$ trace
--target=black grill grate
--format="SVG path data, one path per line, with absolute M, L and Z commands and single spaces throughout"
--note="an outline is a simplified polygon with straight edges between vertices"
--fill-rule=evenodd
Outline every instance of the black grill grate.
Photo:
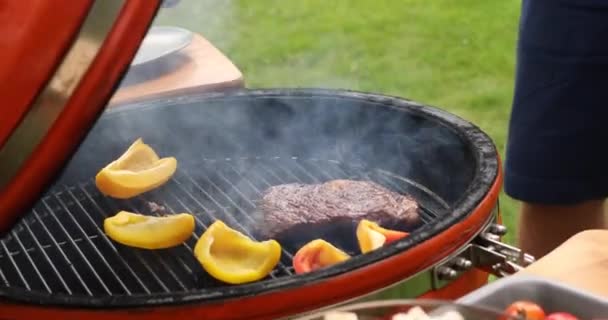
M 262 191 L 272 185 L 292 182 L 317 183 L 337 178 L 369 179 L 397 191 L 411 194 L 423 203 L 439 203 L 439 208 L 422 208 L 422 222 L 429 223 L 437 217 L 435 211 L 448 206 L 422 186 L 379 170 L 365 170 L 361 167 L 343 165 L 336 161 L 318 160 L 284 159 L 270 158 L 205 160 L 200 165 L 186 169 L 179 169 L 171 181 L 161 188 L 130 200 L 114 200 L 101 195 L 92 182 L 69 186 L 54 186 L 34 207 L 16 227 L 0 241 L 0 286 L 20 287 L 29 290 L 57 294 L 95 296 L 170 293 L 225 286 L 207 275 L 194 257 L 193 248 L 200 235 L 215 219 L 220 219 L 239 231 L 254 237 L 252 212 Z M 150 213 L 149 201 L 164 206 L 169 213 L 190 212 L 196 217 L 196 231 L 187 242 L 176 248 L 151 251 L 126 247 L 114 242 L 105 236 L 102 229 L 103 219 L 121 210 Z M 292 275 L 291 261 L 293 253 L 284 249 L 281 262 L 269 277 L 276 278 Z

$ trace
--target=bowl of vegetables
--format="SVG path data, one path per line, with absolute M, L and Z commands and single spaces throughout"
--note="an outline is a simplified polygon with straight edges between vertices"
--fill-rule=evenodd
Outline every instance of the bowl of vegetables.
M 608 299 L 566 285 L 551 279 L 534 276 L 517 275 L 500 279 L 470 293 L 455 301 L 458 305 L 483 306 L 501 310 L 510 315 L 514 315 L 523 320 L 581 320 L 608 319 Z
M 445 301 L 418 299 L 419 300 L 389 300 L 373 301 L 358 303 L 342 306 L 328 310 L 315 313 L 298 318 L 295 320 L 511 320 L 522 319 L 516 314 L 508 315 L 505 310 L 500 310 L 484 307 L 470 306 L 453 303 Z
M 517 317 L 522 320 L 579 320 L 576 316 L 570 313 L 561 311 L 562 312 L 548 312 L 545 310 L 538 304 L 534 302 L 526 300 L 518 300 L 510 304 L 505 310 L 506 315 Z

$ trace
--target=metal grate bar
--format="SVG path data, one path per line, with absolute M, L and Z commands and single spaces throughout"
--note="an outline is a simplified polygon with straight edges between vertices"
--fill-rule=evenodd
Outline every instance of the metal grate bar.
M 210 179 L 205 175 L 200 175 L 204 179 L 215 189 L 237 210 L 251 221 L 252 221 L 248 213 L 238 204 L 220 188 Z M 246 228 L 240 223 L 234 219 L 233 219 L 241 228 L 245 232 L 246 232 L 248 236 L 253 237 L 247 228 Z M 201 190 L 202 188 L 199 183 L 198 183 L 189 175 L 185 177 L 187 177 L 195 186 Z M 219 201 L 214 199 L 211 201 L 219 205 Z M 210 194 L 206 193 L 208 195 Z
M 150 274 L 157 284 L 161 287 L 163 291 L 167 293 L 172 292 L 167 286 L 147 263 L 146 259 L 143 258 L 138 250 L 132 250 L 132 251 L 137 259 L 146 270 Z M 104 219 L 108 217 L 106 213 L 98 203 L 91 198 L 91 202 L 96 209 L 96 210 Z M 87 193 L 85 187 L 81 185 L 81 189 Z
M 231 203 L 241 212 L 250 223 L 255 223 L 255 221 L 242 207 L 235 203 L 235 201 L 220 188 L 210 179 L 206 176 L 202 177 L 206 180 L 217 190 Z M 251 204 L 251 209 L 253 210 L 255 209 L 255 205 L 252 200 L 245 196 L 243 194 L 235 185 L 224 177 L 225 180 L 231 188 L 235 190 L 244 200 Z M 281 249 L 283 254 L 291 259 L 293 258 L 293 255 L 285 249 Z M 280 265 L 284 270 L 288 267 Z M 243 229 L 247 229 L 244 226 Z
M 338 171 L 345 175 L 350 176 L 351 176 L 351 174 L 345 170 L 342 166 L 338 165 L 335 165 L 330 167 L 336 171 Z M 359 175 L 368 176 L 367 172 L 365 171 L 361 171 L 360 170 Z
M 257 194 L 255 195 L 262 196 L 262 191 L 257 187 L 255 185 L 251 180 L 251 179 L 244 175 L 240 172 L 233 166 L 229 164 L 228 168 L 232 171 L 238 176 L 239 180 L 247 183 L 251 187 L 249 188 Z M 279 265 L 279 268 L 289 274 L 294 274 L 293 266 L 290 266 L 291 263 L 282 261 Z M 282 260 L 286 257 L 291 260 L 293 259 L 293 254 L 287 250 L 283 249 L 282 251 L 283 255 Z M 227 178 L 226 181 L 230 181 Z M 273 271 L 274 274 L 277 271 Z
M 177 203 L 180 206 L 187 212 L 193 214 L 196 224 L 193 234 L 194 244 L 200 239 L 197 230 L 201 233 L 208 228 L 208 223 L 205 223 L 197 212 L 198 210 L 190 205 L 175 192 L 173 190 L 177 188 L 181 189 L 185 194 L 196 202 L 198 202 L 197 199 L 173 178 L 169 183 L 175 187 L 163 192 L 165 194 L 169 194 Z M 187 269 L 188 273 L 194 275 L 195 282 L 196 284 L 196 273 L 204 271 L 199 262 L 193 259 L 195 271 L 189 267 L 187 263 L 183 263 L 181 266 Z M 170 211 L 176 213 L 185 211 L 178 211 L 175 207 L 170 205 L 164 200 L 162 205 Z M 194 257 L 193 243 L 192 248 L 184 243 L 184 246 L 188 249 L 191 257 Z M 156 191 L 151 191 L 155 195 L 159 194 L 162 192 Z M 205 212 L 204 205 L 198 204 Z M 163 195 L 159 195 L 157 198 L 161 198 Z
M 212 213 L 213 211 L 202 203 L 198 198 L 194 195 L 174 176 L 173 180 L 179 188 L 199 206 L 209 217 L 212 221 L 217 219 Z M 186 177 L 190 180 L 192 185 L 200 191 L 217 206 L 220 211 L 222 211 L 224 207 L 222 206 L 212 197 L 197 183 L 190 176 L 186 175 Z M 251 237 L 252 237 L 250 233 L 233 217 L 231 215 L 227 215 L 230 219 L 234 223 L 246 234 Z M 273 278 L 276 278 L 274 274 L 268 275 Z M 188 206 L 184 205 L 185 209 Z M 283 267 L 280 264 L 279 267 Z M 187 209 L 191 211 L 193 210 Z M 205 224 L 205 228 L 207 227 Z
M 293 254 L 286 249 L 282 248 L 282 257 L 281 262 L 278 266 L 281 270 L 288 273 L 292 273 L 293 267 L 289 266 L 293 258 Z M 205 177 L 206 180 L 227 199 L 245 216 L 249 223 L 255 224 L 255 221 L 248 215 L 244 209 L 239 206 L 233 201 L 229 195 L 228 195 L 209 178 Z M 255 211 L 255 205 L 253 201 L 244 195 L 242 191 L 238 189 L 234 183 L 230 182 L 230 180 L 220 173 L 218 173 L 228 184 L 231 188 L 235 190 L 245 201 L 251 204 L 251 209 Z M 239 177 L 239 179 L 243 179 L 250 180 L 246 178 L 246 177 L 232 167 Z M 249 181 L 249 183 L 256 192 L 256 193 L 261 194 L 261 192 Z M 289 259 L 289 261 L 285 261 L 285 258 Z
M 318 164 L 318 161 L 310 161 L 310 165 L 315 167 L 312 169 L 321 173 L 326 177 L 331 180 L 341 178 L 342 180 L 345 176 L 350 179 L 358 178 L 347 172 L 343 170 L 339 170 L 342 172 L 340 173 L 335 174 L 330 173 L 330 170 L 335 171 L 328 168 L 324 168 Z M 306 168 L 307 172 L 312 170 L 310 168 Z M 331 166 L 332 169 L 336 167 L 337 166 Z M 303 163 L 302 165 L 300 166 L 305 167 Z
M 221 204 L 206 191 L 193 179 L 188 175 L 185 176 L 191 183 L 195 187 L 200 191 L 210 200 L 216 205 L 221 212 L 225 209 Z M 251 238 L 255 238 L 248 230 L 231 215 L 223 215 L 230 218 L 230 219 L 240 230 L 242 232 Z M 207 208 L 199 201 L 189 192 L 182 185 L 182 189 L 194 200 L 199 204 L 207 214 L 211 215 L 212 211 Z M 250 218 L 248 214 L 228 197 L 226 196 L 230 201 L 241 213 Z M 288 272 L 287 268 L 280 263 L 279 268 L 283 269 L 283 271 Z M 211 182 L 213 186 L 217 188 L 217 186 Z M 289 254 L 287 251 L 283 250 L 283 252 Z M 177 179 L 174 180 L 179 183 Z M 269 276 L 274 277 L 272 274 Z
M 81 202 L 76 201 L 80 207 L 86 214 L 89 220 L 96 228 L 99 236 L 103 239 L 106 244 L 114 254 L 114 255 L 129 272 L 145 293 L 151 293 L 151 291 L 144 283 L 144 282 L 137 274 L 130 265 L 120 253 L 112 241 L 107 238 L 104 233 L 95 221 L 90 211 L 85 209 Z M 79 190 L 84 194 L 86 198 L 94 207 L 98 208 L 97 212 L 101 212 L 99 205 L 95 201 L 90 193 L 81 185 L 79 185 Z M 76 200 L 76 198 L 72 192 L 69 193 L 73 196 Z
M 419 212 L 420 218 L 422 219 L 423 223 L 427 224 L 433 221 L 437 216 L 431 211 L 419 204 L 420 211 Z M 405 190 L 396 183 L 391 180 L 386 176 L 382 174 L 377 174 L 378 180 L 381 180 L 392 188 L 396 190 L 401 193 L 407 193 L 406 190 Z
M 392 188 L 401 193 L 405 193 L 406 191 L 406 190 L 397 184 L 392 181 L 387 177 L 385 175 L 377 174 L 378 178 L 383 182 L 388 185 Z
M 201 177 L 204 179 L 228 201 L 235 208 L 242 214 L 248 222 L 254 224 L 256 221 L 246 212 L 248 211 L 244 209 L 234 201 L 234 199 L 224 192 L 222 188 L 221 188 L 209 178 L 205 176 L 206 177 Z M 228 185 L 233 189 L 237 191 L 237 194 L 240 194 L 246 202 L 251 203 L 252 207 L 250 208 L 253 210 L 255 209 L 255 205 L 252 200 L 242 194 L 236 187 L 232 182 L 228 181 Z M 241 224 L 247 233 L 251 236 L 251 234 L 246 227 L 245 228 L 241 222 Z M 292 257 L 291 253 L 284 250 L 284 253 L 290 257 Z M 194 183 L 200 188 L 200 185 L 195 182 Z
M 281 163 L 282 162 L 277 162 L 275 168 L 278 168 L 283 172 L 294 179 L 299 182 L 303 182 L 300 178 L 295 175 L 292 171 L 285 168 Z M 298 161 L 296 160 L 294 159 L 294 161 Z
M 218 171 L 217 173 L 220 178 L 226 183 L 243 199 L 249 204 L 252 209 L 256 207 L 255 203 L 248 197 L 235 185 L 220 172 Z
M 76 227 L 80 232 L 83 236 L 83 237 L 100 259 L 101 262 L 114 277 L 118 283 L 126 293 L 130 294 L 131 293 L 122 280 L 115 271 L 110 265 L 104 256 L 99 250 L 97 246 L 94 244 L 81 225 L 81 223 L 77 221 L 69 207 L 59 196 L 58 194 L 53 195 L 59 202 L 62 207 L 73 222 Z M 74 199 L 76 205 L 82 208 L 80 202 L 76 199 L 72 193 L 68 188 L 64 186 L 64 193 L 71 195 L 72 199 Z M 100 279 L 100 282 L 104 283 L 103 286 L 110 294 L 111 290 L 106 286 L 105 281 Z M 92 225 L 97 226 L 94 222 Z M 102 236 L 101 238 L 106 238 Z
M 259 213 L 256 205 L 266 188 L 283 183 L 319 183 L 333 179 L 366 179 L 378 182 L 401 193 L 409 191 L 413 195 L 422 195 L 421 202 L 432 201 L 436 195 L 426 195 L 429 191 L 411 181 L 403 180 L 381 170 L 366 170 L 359 166 L 351 167 L 335 161 L 290 157 L 256 158 L 206 160 L 193 170 L 179 169 L 171 180 L 162 187 L 130 199 L 122 200 L 103 196 L 91 180 L 72 186 L 54 186 L 47 194 L 9 234 L 0 240 L 0 286 L 12 286 L 45 293 L 90 296 L 116 296 L 181 292 L 213 288 L 224 290 L 228 285 L 208 275 L 193 256 L 194 248 L 202 233 L 215 219 L 221 219 L 249 237 L 255 238 L 258 221 L 254 215 Z M 152 211 L 156 214 L 190 212 L 195 218 L 195 230 L 188 240 L 176 247 L 159 250 L 144 250 L 120 245 L 107 237 L 101 225 L 104 219 L 121 209 L 148 214 L 150 202 L 163 205 L 167 212 Z M 282 278 L 293 274 L 291 246 L 284 244 L 280 262 L 268 278 Z M 433 221 L 437 214 L 421 206 L 424 222 Z
M 192 274 L 193 270 L 189 267 L 188 263 L 184 261 L 182 257 L 178 255 L 174 255 L 180 262 L 180 266 L 183 267 L 188 274 Z M 192 236 L 195 240 L 195 241 L 199 239 L 199 237 L 196 232 L 196 224 L 199 220 L 196 214 L 192 213 L 189 209 L 185 209 L 193 215 L 195 222 L 195 231 L 193 231 Z M 172 205 L 169 205 L 166 201 L 162 201 L 162 206 L 166 208 L 169 211 L 176 214 L 184 211 L 175 210 Z M 181 244 L 189 253 L 189 255 L 194 256 L 194 251 L 193 246 L 189 246 L 188 241 Z M 146 196 L 139 196 L 143 199 L 147 199 L 145 200 L 150 201 Z M 155 212 L 155 215 L 160 216 L 159 212 Z M 161 198 L 159 195 L 157 198 Z
M 40 243 L 37 236 L 35 236 L 27 221 L 23 223 L 25 229 L 29 234 L 33 240 L 39 252 L 43 255 L 47 262 L 55 274 L 57 278 L 67 293 L 71 295 L 72 291 L 66 281 L 61 275 L 52 261 L 46 251 Z M 16 238 L 16 234 L 13 230 L 13 234 Z M 24 251 L 30 251 L 29 250 Z
M 276 175 L 275 173 L 264 166 L 260 166 L 262 170 L 269 174 L 273 179 L 277 183 L 284 183 L 295 182 L 293 181 L 289 181 Z M 312 178 L 312 181 L 305 179 L 304 180 L 300 177 L 296 176 L 295 174 L 288 170 L 284 170 L 290 172 L 290 174 L 294 179 L 295 177 L 295 181 L 302 183 L 308 183 L 316 181 L 318 181 L 316 177 L 308 176 Z M 269 187 L 275 184 L 274 182 L 268 180 L 263 177 L 259 180 L 264 183 L 265 187 Z M 279 161 L 277 161 L 277 162 L 276 166 L 280 166 Z M 294 159 L 294 163 L 298 161 Z M 279 160 L 277 158 L 273 159 L 275 160 Z
M 195 214 L 196 210 L 187 204 L 173 191 L 167 192 L 177 201 L 179 205 L 183 207 L 189 213 L 193 214 L 195 221 L 198 225 L 194 228 L 200 228 L 204 229 L 208 228 L 208 224 L 202 221 L 198 214 Z M 171 211 L 177 213 L 171 206 L 166 203 L 162 204 Z M 196 230 L 193 234 L 195 241 L 198 241 L 200 238 L 198 234 L 197 235 Z M 194 248 L 186 245 L 187 248 L 194 254 Z
M 369 180 L 374 180 L 369 177 L 369 174 L 367 170 L 357 170 L 356 174 L 352 174 L 354 173 L 348 171 L 340 165 L 338 164 L 333 165 L 326 168 L 318 164 L 318 161 L 315 161 L 314 164 L 319 170 L 324 170 L 331 171 L 335 172 L 337 178 L 338 177 L 343 177 L 345 176 L 352 179 L 359 179 L 363 178 Z
M 10 285 L 10 284 L 7 279 L 2 270 L 2 268 L 0 268 L 0 277 L 4 285 L 4 286 L 9 287 Z
M 315 167 L 314 171 L 318 172 L 326 178 L 330 180 L 336 179 L 341 176 L 333 176 L 327 172 L 326 172 L 325 168 L 323 168 L 317 164 L 319 162 L 317 161 L 310 161 L 309 163 L 310 165 Z M 304 169 L 305 167 L 307 172 L 313 171 L 309 168 L 306 168 L 307 167 L 303 164 L 300 164 Z M 349 176 L 351 175 L 347 174 L 348 177 L 351 177 Z
M 321 171 L 315 171 L 321 173 L 326 177 L 315 176 L 310 174 L 310 170 L 302 165 L 299 160 L 294 160 L 294 163 L 298 163 L 296 167 L 295 165 L 292 171 L 279 161 L 277 163 L 272 169 L 269 167 L 265 167 L 265 170 L 281 181 L 283 180 L 279 177 L 285 176 L 277 173 L 274 168 L 278 168 L 285 173 L 293 177 L 301 183 L 322 183 L 328 180 L 335 179 L 335 178 L 328 175 Z M 312 179 L 312 181 L 306 181 L 309 179 L 303 179 L 302 175 Z M 300 176 L 296 175 L 296 170 L 302 174 Z M 344 178 L 344 176 L 341 177 Z
M 159 254 L 157 250 L 139 250 L 138 255 L 140 255 L 153 256 L 158 263 L 163 267 L 156 271 L 159 271 L 165 272 L 166 271 L 171 275 L 176 284 L 182 289 L 185 290 L 187 289 L 183 283 L 176 275 L 173 271 Z M 122 201 L 127 209 L 133 212 L 142 214 L 141 210 L 138 210 L 131 200 Z M 143 264 L 147 266 L 147 259 L 139 257 Z M 120 211 L 119 207 L 112 205 L 116 212 Z M 165 252 L 175 257 L 175 255 L 171 254 L 171 250 Z M 161 279 L 156 274 L 156 272 L 152 272 L 159 280 Z M 173 291 L 172 288 L 166 287 L 171 292 Z M 161 281 L 161 282 L 165 284 L 169 284 L 165 281 Z M 152 268 L 149 269 L 152 270 Z
M 274 169 L 271 169 L 265 166 L 261 166 L 262 169 L 270 176 L 274 177 L 275 181 L 282 184 L 283 183 L 288 183 L 292 181 L 285 180 L 284 178 L 282 178 L 274 172 Z M 302 182 L 303 181 L 297 178 L 296 178 L 298 182 Z
M 62 248 L 58 243 L 55 238 L 46 226 L 46 225 L 42 220 L 39 214 L 36 209 L 33 209 L 32 212 L 35 216 L 36 220 L 46 233 L 46 234 L 53 243 L 53 244 L 63 258 L 65 262 L 73 272 L 83 288 L 89 296 L 93 296 L 92 292 L 82 277 L 78 272 L 75 267 L 66 254 Z
M 76 250 L 84 262 L 89 268 L 94 276 L 98 281 L 101 286 L 106 292 L 106 293 L 111 294 L 110 289 L 106 285 L 96 270 L 81 249 L 76 243 L 70 234 L 65 228 L 62 223 L 57 217 L 53 209 L 48 204 L 47 200 L 43 199 L 42 201 L 47 209 L 49 214 L 53 217 L 62 231 L 66 236 L 68 240 Z M 71 214 L 64 204 L 60 201 L 61 205 L 72 218 Z M 91 243 L 91 247 L 97 249 L 94 244 Z M 84 235 L 88 239 L 87 235 L 83 230 Z M 56 196 L 55 197 L 59 200 Z
M 307 176 L 311 178 L 313 182 L 320 182 L 319 179 L 310 174 L 309 171 L 300 164 L 300 161 L 294 161 L 296 167 L 303 173 Z
M 169 266 L 159 254 L 157 250 L 151 250 L 152 256 L 153 254 L 168 273 L 169 273 L 176 282 L 183 290 L 187 290 L 187 288 L 184 284 L 175 273 L 173 269 Z M 128 207 L 134 212 L 141 213 L 139 214 L 144 214 L 134 206 L 131 200 L 126 201 Z M 172 251 L 168 251 L 167 253 L 178 259 L 181 263 L 179 264 L 186 264 L 179 256 L 172 254 Z
M 172 190 L 175 188 L 169 188 L 165 192 L 171 196 L 185 211 L 191 213 L 195 220 L 195 230 L 193 233 L 193 237 L 195 240 L 195 242 L 199 240 L 199 236 L 196 231 L 196 229 L 204 229 L 208 228 L 208 224 L 204 222 L 201 218 L 199 214 L 196 214 L 196 209 L 192 207 L 185 203 L 177 193 Z M 164 200 L 162 205 L 170 211 L 174 213 L 183 212 L 175 209 Z M 169 183 L 171 184 L 175 184 L 177 188 L 181 189 L 187 194 L 189 193 L 181 187 L 174 179 L 171 179 Z M 190 252 L 194 253 L 194 246 L 190 246 L 186 243 L 183 244 Z M 155 198 L 162 198 L 162 196 L 159 192 L 155 190 L 151 192 L 158 197 Z
M 295 180 L 296 181 L 300 183 L 309 183 L 308 181 L 304 181 L 302 178 L 297 176 L 293 171 L 286 168 L 279 164 L 276 165 L 275 168 L 279 168 L 284 172 L 293 177 Z M 270 173 L 274 176 L 278 176 L 274 172 Z M 266 171 L 269 171 L 269 169 L 265 168 Z M 316 182 L 316 179 L 315 180 Z
M 66 192 L 70 195 L 74 202 L 81 210 L 88 219 L 91 225 L 95 226 L 99 238 L 103 239 L 106 246 L 110 248 L 113 253 L 134 278 L 141 287 L 145 292 L 150 293 L 149 289 L 145 285 L 141 279 L 140 279 L 129 265 L 119 253 L 113 243 L 106 237 L 104 233 L 92 217 L 90 213 L 84 208 L 83 204 L 79 201 L 72 191 L 66 188 Z M 132 292 L 119 276 L 112 270 L 112 274 L 113 274 L 123 289 L 127 294 L 131 294 Z M 84 195 L 86 196 L 89 201 L 93 202 L 92 198 L 84 188 L 80 187 L 79 190 L 82 190 Z M 107 266 L 111 269 L 106 261 L 105 261 Z
M 317 161 L 310 161 L 310 166 L 314 165 L 317 169 L 313 170 L 324 174 L 327 179 L 335 179 L 342 178 L 345 176 L 352 179 L 356 177 L 347 172 L 339 166 L 331 166 L 326 169 L 319 165 L 318 165 Z M 433 212 L 421 206 L 421 217 L 424 223 L 432 222 L 436 216 Z M 404 190 L 386 177 L 383 179 L 386 183 L 390 184 L 393 189 L 401 193 L 405 192 Z M 290 175 L 295 177 L 298 181 L 302 182 L 302 180 L 297 177 L 287 169 L 279 165 L 274 168 L 280 168 L 286 173 Z M 334 174 L 328 173 L 330 169 L 328 168 L 333 168 L 341 170 L 341 174 Z M 300 164 L 301 171 L 305 172 L 309 172 L 308 168 L 307 168 Z M 266 168 L 267 171 L 275 176 L 279 176 L 277 174 L 273 173 L 271 169 Z M 370 180 L 378 180 L 376 179 L 371 179 L 367 178 Z M 379 177 L 383 175 L 378 174 Z M 369 176 L 366 173 L 365 176 Z
M 13 256 L 16 256 L 22 254 L 22 250 L 11 250 L 9 247 L 9 254 Z M 25 249 L 29 252 L 36 252 L 37 248 L 29 246 Z M 54 247 L 54 246 L 50 244 L 43 244 L 45 245 L 41 245 L 43 249 L 55 248 Z M 80 243 L 86 240 L 80 237 L 78 238 L 74 238 L 74 242 L 76 243 Z M 5 239 L 5 241 L 13 241 L 14 239 L 12 234 L 8 235 Z M 59 241 L 57 242 L 59 246 L 64 246 L 69 243 L 67 242 L 69 241 Z M 19 223 L 13 231 L 20 232 L 24 229 L 19 229 L 22 227 Z M 90 239 L 94 239 L 98 238 L 98 235 L 92 235 L 88 236 Z M 0 258 L 2 258 L 6 256 L 4 254 L 0 254 Z M 36 233 L 35 231 L 34 234 Z
M 252 172 L 251 175 L 256 177 L 255 181 L 259 181 L 259 183 L 263 184 L 265 189 L 266 188 L 267 188 L 273 185 L 273 184 L 256 170 L 257 171 Z
M 305 164 L 316 167 L 312 170 L 314 171 L 321 172 L 330 179 L 335 179 L 346 176 L 351 179 L 360 178 L 349 173 L 341 165 L 329 166 L 323 166 L 319 164 L 319 161 L 309 161 Z M 373 177 L 370 176 L 367 170 L 358 170 L 358 175 L 368 180 L 380 182 L 391 189 L 402 194 L 408 194 L 407 190 L 385 175 L 377 172 L 373 172 Z M 420 216 L 424 224 L 432 222 L 437 218 L 437 214 L 419 204 L 420 210 Z M 304 170 L 309 171 L 304 165 L 300 165 Z M 329 173 L 331 171 L 335 171 L 335 174 Z
M 183 183 L 181 183 L 175 176 L 172 180 L 184 193 L 196 203 L 209 218 L 211 223 L 218 218 L 212 214 L 213 210 L 209 208 L 204 204 L 194 195 L 189 191 Z M 207 198 L 214 202 L 214 203 L 221 212 L 225 207 L 214 201 L 214 199 L 208 195 L 208 193 L 199 186 L 195 184 L 193 184 L 196 188 L 200 190 L 205 196 Z M 230 215 L 225 215 L 234 223 L 236 223 L 240 228 L 240 225 L 235 218 Z
M 19 266 L 17 264 L 7 248 L 4 240 L 0 241 L 0 242 L 8 257 L 14 269 L 24 285 L 25 285 L 26 289 L 31 290 L 31 287 L 29 283 L 25 278 L 22 273 Z
M 265 171 L 268 175 L 273 177 L 274 180 L 281 184 L 290 182 L 286 180 L 275 173 L 274 170 L 266 166 L 260 166 L 261 169 Z
M 185 210 L 193 215 L 195 222 L 195 230 L 192 235 L 196 243 L 200 238 L 197 233 L 196 229 L 201 227 L 206 229 L 207 227 L 194 212 L 188 205 L 181 201 L 181 199 L 173 192 L 169 192 L 172 196 Z M 182 267 L 191 275 L 194 271 L 180 258 L 179 258 L 182 262 Z M 173 213 L 178 213 L 178 210 L 176 210 L 170 205 L 167 202 L 163 202 L 163 206 Z M 183 245 L 190 253 L 190 254 L 194 255 L 194 247 L 189 245 L 186 241 Z M 196 223 L 200 224 L 197 227 Z
M 227 167 L 232 171 L 238 175 L 241 180 L 241 181 L 245 181 L 250 187 L 258 196 L 262 195 L 262 191 L 257 188 L 252 182 L 249 178 L 241 174 L 233 165 L 229 164 L 228 165 Z
M 48 293 L 52 293 L 52 291 L 48 284 L 45 280 L 33 259 L 32 258 L 29 252 L 25 247 L 22 242 L 18 234 L 13 230 L 12 229 L 11 233 L 14 239 L 15 239 L 22 251 L 25 255 L 27 259 L 30 263 L 41 282 Z M 25 224 L 27 225 L 27 221 Z
M 359 171 L 355 174 L 346 171 L 345 169 L 338 165 L 328 166 L 323 166 L 319 164 L 319 161 L 315 161 L 310 163 L 318 170 L 322 172 L 326 172 L 328 176 L 329 176 L 333 179 L 339 178 L 345 176 L 349 178 L 356 178 L 367 177 L 368 175 L 366 170 Z

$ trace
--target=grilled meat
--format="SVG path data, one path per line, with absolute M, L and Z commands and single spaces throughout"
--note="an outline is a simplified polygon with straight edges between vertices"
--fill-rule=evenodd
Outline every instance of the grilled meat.
M 418 203 L 410 197 L 396 193 L 370 181 L 340 180 L 333 180 L 320 184 L 301 184 L 297 183 L 272 186 L 265 191 L 258 205 L 258 209 L 261 216 L 260 233 L 267 237 L 275 237 L 296 226 L 309 225 L 317 225 L 345 221 L 357 222 L 364 218 L 385 225 L 412 225 L 418 222 Z
M 167 210 L 164 206 L 151 201 L 150 201 L 148 202 L 147 202 L 149 209 L 151 213 L 163 213 L 167 212 Z

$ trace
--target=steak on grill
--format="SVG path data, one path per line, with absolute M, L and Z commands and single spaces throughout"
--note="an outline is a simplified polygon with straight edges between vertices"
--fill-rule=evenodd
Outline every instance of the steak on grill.
M 362 219 L 367 219 L 383 225 L 411 225 L 419 222 L 418 205 L 413 198 L 389 190 L 373 182 L 367 181 L 345 180 L 332 180 L 321 184 L 306 184 L 294 183 L 273 186 L 265 190 L 258 205 L 258 209 L 261 216 L 260 232 L 267 237 L 275 237 L 294 227 L 304 225 L 315 225 L 346 221 L 358 222 Z

